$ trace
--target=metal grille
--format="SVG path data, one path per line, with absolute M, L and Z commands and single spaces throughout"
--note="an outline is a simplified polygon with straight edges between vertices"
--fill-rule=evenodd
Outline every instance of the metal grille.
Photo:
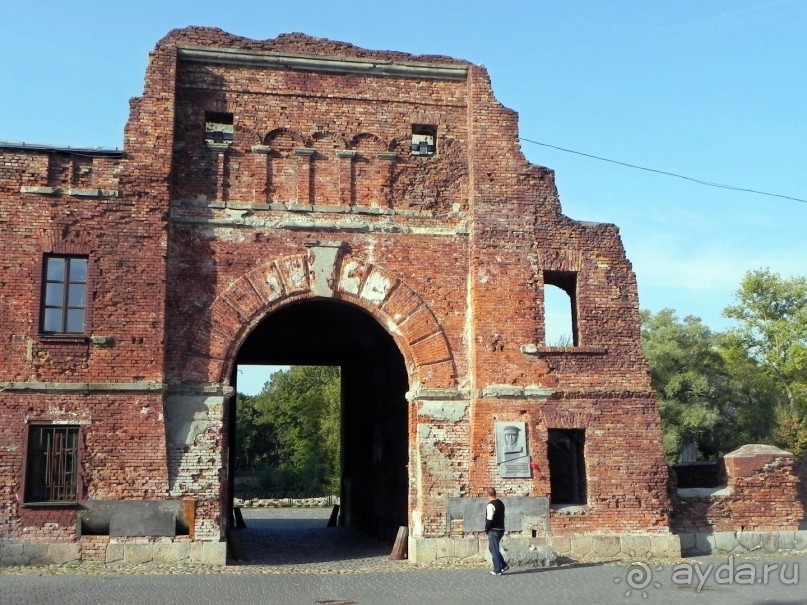
M 78 441 L 79 427 L 59 426 L 33 426 L 31 429 L 28 456 L 28 467 L 26 487 L 26 502 L 72 502 L 76 501 L 77 483 Z

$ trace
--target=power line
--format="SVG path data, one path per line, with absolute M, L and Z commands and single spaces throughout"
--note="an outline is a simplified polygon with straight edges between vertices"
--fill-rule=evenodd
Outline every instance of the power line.
M 648 172 L 674 177 L 696 183 L 701 185 L 767 196 L 795 201 L 803 203 L 807 203 L 807 199 L 800 198 L 729 185 L 707 181 L 671 172 L 641 166 L 590 154 L 521 137 L 518 140 L 541 146 L 547 147 L 565 152 L 590 158 L 631 168 Z

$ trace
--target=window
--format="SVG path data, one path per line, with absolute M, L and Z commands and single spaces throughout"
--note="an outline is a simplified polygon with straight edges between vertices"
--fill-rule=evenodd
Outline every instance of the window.
M 577 273 L 564 271 L 544 271 L 544 305 L 545 345 L 559 347 L 578 346 L 579 340 L 577 321 Z
M 41 321 L 41 332 L 47 334 L 85 334 L 86 299 L 88 264 L 88 257 L 50 255 L 45 258 Z
M 232 145 L 234 132 L 234 119 L 232 113 L 216 112 L 206 112 L 205 117 L 205 140 L 207 144 L 222 145 Z
M 25 503 L 71 503 L 77 501 L 77 480 L 79 428 L 74 426 L 39 425 L 30 427 L 26 466 Z
M 584 453 L 585 439 L 585 429 L 548 429 L 548 456 L 550 476 L 550 504 L 585 504 L 587 500 L 586 487 L 586 474 Z
M 436 126 L 419 124 L 413 124 L 412 129 L 411 150 L 411 154 L 417 156 L 433 156 L 436 152 L 436 140 L 437 130 Z

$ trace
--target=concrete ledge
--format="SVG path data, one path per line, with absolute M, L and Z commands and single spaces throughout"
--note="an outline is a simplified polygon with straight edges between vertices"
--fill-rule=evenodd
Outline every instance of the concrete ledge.
M 481 388 L 478 394 L 480 398 L 528 398 L 532 399 L 537 398 L 549 398 L 555 393 L 555 389 L 545 387 L 538 385 L 528 385 L 523 387 L 505 384 L 492 384 Z
M 118 191 L 96 188 L 68 188 L 64 189 L 47 186 L 20 186 L 20 193 L 36 194 L 43 195 L 70 195 L 80 197 L 118 197 Z
M 80 382 L 67 382 L 63 383 L 51 382 L 0 382 L 0 390 L 31 392 L 83 392 L 87 393 L 98 392 L 134 392 L 138 393 L 149 392 L 161 392 L 165 389 L 163 383 L 153 382 L 90 383 Z
M 807 553 L 807 530 L 794 530 L 792 531 L 747 531 L 725 532 L 689 532 L 679 534 L 683 556 L 688 556 L 714 554 L 777 553 Z

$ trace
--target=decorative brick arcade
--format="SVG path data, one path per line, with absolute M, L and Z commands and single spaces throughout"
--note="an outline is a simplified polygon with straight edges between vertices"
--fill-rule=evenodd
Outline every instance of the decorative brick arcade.
M 266 42 L 244 39 L 206 27 L 172 31 L 151 53 L 143 95 L 131 101 L 123 152 L 11 145 L 0 147 L 0 216 L 4 252 L 0 265 L 0 407 L 0 558 L 4 561 L 193 559 L 223 564 L 231 503 L 230 445 L 237 363 L 326 363 L 343 367 L 343 473 L 341 522 L 374 529 L 409 526 L 409 558 L 418 561 L 480 557 L 479 499 L 491 484 L 507 499 L 510 549 L 528 551 L 531 544 L 549 544 L 561 553 L 678 555 L 681 541 L 670 532 L 670 507 L 658 409 L 640 346 L 636 281 L 615 225 L 574 221 L 562 214 L 552 170 L 527 163 L 518 144 L 517 114 L 495 101 L 485 68 L 452 58 L 373 51 L 293 33 Z M 545 289 L 564 291 L 572 318 L 571 337 L 560 346 L 546 339 Z M 63 466 L 45 471 L 42 460 Z

